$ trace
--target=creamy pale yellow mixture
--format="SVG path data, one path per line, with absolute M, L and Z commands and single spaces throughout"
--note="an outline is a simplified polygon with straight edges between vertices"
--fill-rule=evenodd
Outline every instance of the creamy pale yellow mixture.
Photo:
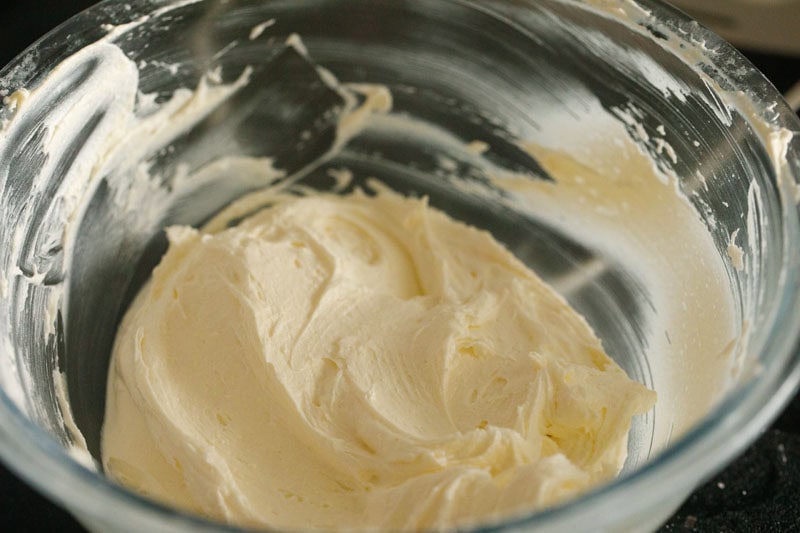
M 300 529 L 415 529 L 452 527 L 550 505 L 616 475 L 624 461 L 631 418 L 651 408 L 656 395 L 631 379 L 606 355 L 587 322 L 537 276 L 485 232 L 457 222 L 418 199 L 406 198 L 385 190 L 373 198 L 360 192 L 347 196 L 277 196 L 273 204 L 235 227 L 214 233 L 183 227 L 169 228 L 170 248 L 124 319 L 117 338 L 110 374 L 102 462 L 111 477 L 139 492 L 186 509 L 235 524 Z

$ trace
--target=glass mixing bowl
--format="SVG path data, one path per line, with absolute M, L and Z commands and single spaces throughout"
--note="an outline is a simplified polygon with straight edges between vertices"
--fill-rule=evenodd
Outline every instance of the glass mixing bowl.
M 769 83 L 733 48 L 674 9 L 653 1 L 420 0 L 413 2 L 358 0 L 129 1 L 105 1 L 64 23 L 0 71 L 0 89 L 5 97 L 0 145 L 0 456 L 15 472 L 97 530 L 193 531 L 225 528 L 131 493 L 77 459 L 65 395 L 91 455 L 98 459 L 109 355 L 120 316 L 166 248 L 161 228 L 172 223 L 200 224 L 230 201 L 265 184 L 237 173 L 171 197 L 183 178 L 223 156 L 271 157 L 275 166 L 313 188 L 332 188 L 329 169 L 349 167 L 357 183 L 374 175 L 400 191 L 429 195 L 434 206 L 487 230 L 554 286 L 589 320 L 609 352 L 631 376 L 659 391 L 655 411 L 634 421 L 626 466 L 619 478 L 570 502 L 490 527 L 529 530 L 651 530 L 665 520 L 694 488 L 754 440 L 794 393 L 800 376 L 798 349 L 800 250 L 796 182 L 800 176 L 799 123 Z M 581 122 L 596 107 L 614 120 L 694 208 L 720 265 L 725 296 L 731 298 L 736 334 L 723 377 L 680 357 L 655 360 L 653 346 L 671 338 L 652 324 L 659 311 L 650 285 L 621 257 L 599 246 L 590 227 L 570 235 L 555 218 L 545 221 L 512 190 L 496 186 L 487 169 L 500 169 L 524 182 L 559 180 L 519 139 L 534 139 L 540 144 L 581 144 L 585 133 L 603 136 L 602 126 Z M 114 44 L 139 68 L 136 108 L 140 116 L 201 83 L 232 83 L 250 66 L 250 82 L 186 128 L 163 139 L 117 144 L 114 165 L 96 165 L 96 134 L 120 103 L 113 89 L 86 99 L 84 89 L 102 81 L 106 65 L 99 55 L 56 66 L 98 38 Z M 332 72 L 341 82 L 383 84 L 393 92 L 392 116 L 418 119 L 431 126 L 424 131 L 363 128 L 338 153 L 328 152 L 342 137 L 335 120 L 342 103 L 323 72 Z M 161 179 L 149 192 L 174 201 L 158 202 L 125 188 L 143 167 Z M 703 267 L 692 250 L 663 259 L 674 272 Z M 705 404 L 685 407 L 686 399 L 706 388 L 720 388 Z M 703 325 L 687 318 L 690 343 L 703 343 Z M 322 72 L 286 39 L 296 32 Z M 686 292 L 690 304 L 713 316 L 714 306 Z M 676 222 L 659 230 L 680 237 L 683 226 Z M 472 151 L 452 147 L 475 140 Z M 62 391 L 58 370 L 66 375 L 67 391 Z M 34 98 L 16 89 L 36 90 Z

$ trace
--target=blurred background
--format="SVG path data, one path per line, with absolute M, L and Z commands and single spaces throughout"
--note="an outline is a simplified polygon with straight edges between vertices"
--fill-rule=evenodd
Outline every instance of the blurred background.
M 671 3 L 712 29 L 727 40 L 742 48 L 778 53 L 800 55 L 800 1 L 796 0 L 671 0 Z
M 800 531 L 800 395 L 798 395 L 783 414 L 756 443 L 731 465 L 697 490 L 660 531 L 771 532 Z M 797 110 L 800 98 L 800 0 L 673 0 L 673 4 L 687 12 L 737 46 L 766 76 Z M 0 9 L 0 66 L 4 65 L 44 34 L 75 14 L 95 3 L 90 0 L 4 0 Z M 28 531 L 85 531 L 70 515 L 44 499 L 0 465 L 0 523 Z

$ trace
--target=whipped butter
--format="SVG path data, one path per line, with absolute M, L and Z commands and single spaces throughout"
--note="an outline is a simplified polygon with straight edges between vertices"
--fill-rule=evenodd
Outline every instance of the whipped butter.
M 686 434 L 749 369 L 761 264 L 769 243 L 755 239 L 767 222 L 766 195 L 753 180 L 738 224 L 716 219 L 706 191 L 725 176 L 712 172 L 716 149 L 695 131 L 673 131 L 669 121 L 654 128 L 631 101 L 609 106 L 579 84 L 526 95 L 487 82 L 485 66 L 443 63 L 446 81 L 481 112 L 462 109 L 476 125 L 486 118 L 543 169 L 549 180 L 510 164 L 501 137 L 472 135 L 408 112 L 411 96 L 441 107 L 459 104 L 413 85 L 379 85 L 387 80 L 342 76 L 317 64 L 293 29 L 269 18 L 213 52 L 206 74 L 169 95 L 150 92 L 153 67 L 175 73 L 178 65 L 128 59 L 127 33 L 191 0 L 182 0 L 122 26 L 63 61 L 40 82 L 14 72 L 0 79 L 0 153 L 15 154 L 22 138 L 32 139 L 44 162 L 21 181 L 19 166 L 0 166 L 0 218 L 14 233 L 0 252 L 0 386 L 23 414 L 57 434 L 71 455 L 90 468 L 89 450 L 98 459 L 99 437 L 86 407 L 98 401 L 79 386 L 88 374 L 69 370 L 71 396 L 55 350 L 49 353 L 44 375 L 53 375 L 53 394 L 31 394 L 41 370 L 13 335 L 12 317 L 43 315 L 28 337 L 55 347 L 62 320 L 74 340 L 84 331 L 68 325 L 80 312 L 84 265 L 116 256 L 119 265 L 134 264 L 159 228 L 170 226 L 171 249 L 123 323 L 111 368 L 102 452 L 104 471 L 131 489 L 178 507 L 235 524 L 295 528 L 423 528 L 467 525 L 551 505 L 613 476 L 623 461 L 631 417 L 648 409 L 655 395 L 632 382 L 606 356 L 584 320 L 488 235 L 455 222 L 423 203 L 382 190 L 377 196 L 248 197 L 248 193 L 278 184 L 302 186 L 306 177 L 328 171 L 339 191 L 349 186 L 353 172 L 391 180 L 398 169 L 392 151 L 375 151 L 375 140 L 389 140 L 435 161 L 436 168 L 403 164 L 408 188 L 435 193 L 441 184 L 455 200 L 506 210 L 554 231 L 592 254 L 563 272 L 538 272 L 585 313 L 632 375 L 660 393 L 658 405 L 632 424 L 626 469 L 634 469 Z M 289 65 L 306 65 L 315 87 L 338 105 L 320 110 L 319 119 L 336 131 L 298 128 L 300 140 L 323 139 L 325 150 L 289 166 L 267 148 L 251 152 L 217 141 L 236 138 L 236 121 L 216 123 L 214 140 L 175 159 L 175 169 L 158 163 L 210 117 L 231 118 L 232 106 L 253 103 L 254 87 L 275 87 L 281 73 L 224 61 L 230 51 L 261 39 L 283 47 Z M 729 127 L 737 113 L 758 133 L 784 191 L 780 201 L 792 207 L 800 198 L 787 157 L 794 134 L 783 127 L 778 114 L 752 106 L 751 95 L 724 90 L 717 77 L 698 72 L 710 93 L 683 84 L 642 51 L 551 17 L 545 21 L 617 65 L 619 58 L 666 99 L 697 99 Z M 658 42 L 688 66 L 718 61 L 717 52 L 655 24 L 670 39 Z M 121 267 L 103 290 L 104 303 L 93 318 L 113 323 L 131 272 Z M 654 19 L 631 2 L 588 1 L 593 10 L 628 23 Z M 81 233 L 96 199 L 116 215 L 90 247 Z M 594 310 L 580 307 L 582 292 L 601 288 L 613 273 L 639 305 L 631 315 L 623 295 L 591 291 Z M 407 68 L 407 56 L 381 53 L 381 68 Z M 684 136 L 704 159 L 693 176 L 684 171 L 696 165 L 678 139 Z M 233 205 L 200 231 L 189 229 L 236 198 Z M 256 212 L 266 197 L 271 206 L 230 230 L 227 223 Z M 745 282 L 741 306 L 730 286 L 733 274 Z M 420 49 L 421 66 L 437 65 L 437 56 Z M 526 109 L 507 103 L 545 97 Z M 68 361 L 87 354 L 68 346 Z M 60 161 L 75 161 L 62 176 Z
M 551 505 L 616 475 L 624 461 L 631 418 L 651 408 L 656 394 L 632 380 L 607 355 L 586 321 L 546 284 L 486 232 L 453 220 L 421 199 L 407 198 L 380 187 L 376 197 L 359 192 L 344 196 L 320 194 L 303 197 L 276 194 L 271 205 L 236 226 L 215 232 L 180 226 L 168 228 L 169 249 L 124 318 L 117 337 L 110 372 L 102 447 L 105 472 L 116 480 L 138 492 L 186 510 L 237 525 L 291 528 L 420 530 L 461 526 Z

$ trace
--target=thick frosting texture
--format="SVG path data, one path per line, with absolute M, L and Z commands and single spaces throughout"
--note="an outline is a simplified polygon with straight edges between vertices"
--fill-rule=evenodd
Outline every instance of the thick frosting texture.
M 102 452 L 105 472 L 121 483 L 154 498 L 233 524 L 300 529 L 417 529 L 454 527 L 550 505 L 614 476 L 622 466 L 632 416 L 648 411 L 656 394 L 630 379 L 606 354 L 590 327 L 564 300 L 487 233 L 453 220 L 420 200 L 382 190 L 376 195 L 276 195 L 271 205 L 234 227 L 213 233 L 179 226 L 168 229 L 170 248 L 124 318 L 117 337 L 110 373 Z

